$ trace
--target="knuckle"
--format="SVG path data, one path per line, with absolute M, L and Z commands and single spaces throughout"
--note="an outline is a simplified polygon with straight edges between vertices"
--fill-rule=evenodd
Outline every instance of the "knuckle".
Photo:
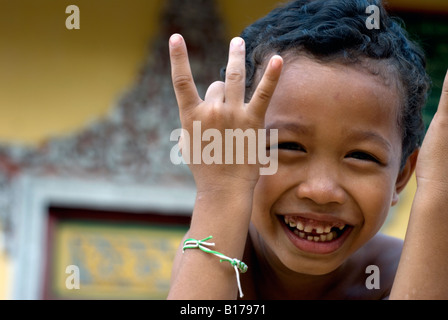
M 226 79 L 233 82 L 240 82 L 244 81 L 244 74 L 240 71 L 242 70 L 232 69 L 228 69 L 226 72 Z
M 256 93 L 258 99 L 264 102 L 268 102 L 271 98 L 271 94 L 270 91 L 266 90 L 267 89 L 263 87 L 259 87 Z
M 173 76 L 173 84 L 176 88 L 180 90 L 188 88 L 193 80 L 191 76 L 189 75 L 175 75 L 177 76 Z

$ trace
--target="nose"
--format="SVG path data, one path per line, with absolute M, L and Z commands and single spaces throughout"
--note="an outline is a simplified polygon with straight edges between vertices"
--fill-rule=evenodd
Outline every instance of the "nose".
M 331 204 L 343 204 L 346 200 L 347 194 L 342 185 L 341 186 L 340 175 L 336 167 L 331 165 L 322 163 L 323 164 L 309 164 L 308 169 L 305 169 L 303 177 L 305 178 L 298 184 L 296 193 L 298 198 L 311 200 L 315 203 L 320 205 Z

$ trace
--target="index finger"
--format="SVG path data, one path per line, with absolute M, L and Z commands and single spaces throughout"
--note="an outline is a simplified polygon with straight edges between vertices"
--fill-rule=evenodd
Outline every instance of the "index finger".
M 201 100 L 194 82 L 190 67 L 186 45 L 183 37 L 179 34 L 173 34 L 170 38 L 169 42 L 170 56 L 172 81 L 179 108 L 188 108 L 195 107 Z

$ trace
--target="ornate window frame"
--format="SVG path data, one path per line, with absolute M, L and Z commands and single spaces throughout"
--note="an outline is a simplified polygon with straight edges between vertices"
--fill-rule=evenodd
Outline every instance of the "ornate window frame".
M 41 299 L 45 283 L 46 245 L 48 230 L 48 207 L 54 204 L 69 207 L 83 207 L 113 210 L 124 210 L 135 213 L 154 211 L 164 214 L 169 214 L 173 212 L 184 215 L 190 215 L 193 209 L 196 192 L 194 188 L 173 186 L 175 187 L 131 184 L 118 184 L 103 180 L 96 180 L 92 181 L 80 179 L 30 175 L 26 174 L 17 178 L 14 185 L 15 204 L 12 210 L 13 224 L 16 231 L 11 250 L 14 274 L 12 280 L 12 300 L 28 300 Z

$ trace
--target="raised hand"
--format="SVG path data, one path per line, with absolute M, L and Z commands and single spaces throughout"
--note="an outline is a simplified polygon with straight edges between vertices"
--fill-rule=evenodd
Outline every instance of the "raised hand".
M 438 109 L 434 116 L 424 139 L 418 158 L 416 172 L 417 181 L 421 186 L 424 184 L 430 184 L 431 188 L 440 188 L 440 191 L 447 195 L 448 195 L 448 74 L 447 72 L 443 86 Z
M 280 76 L 283 63 L 282 57 L 273 56 L 268 63 L 264 74 L 249 103 L 245 104 L 245 48 L 244 39 L 237 37 L 231 40 L 229 51 L 229 58 L 227 66 L 225 82 L 217 81 L 209 86 L 204 99 L 200 98 L 194 82 L 189 63 L 186 45 L 181 35 L 173 34 L 169 42 L 173 84 L 179 108 L 180 119 L 183 129 L 189 133 L 190 140 L 183 137 L 180 143 L 183 154 L 194 176 L 198 191 L 224 187 L 236 183 L 248 184 L 254 186 L 259 176 L 259 164 L 250 164 L 246 161 L 242 164 L 229 164 L 224 161 L 225 139 L 225 129 L 238 129 L 245 130 L 251 128 L 255 130 L 264 128 L 264 116 Z M 209 129 L 213 129 L 221 134 L 222 164 L 206 164 L 201 160 L 199 164 L 197 159 L 193 159 L 193 153 L 202 152 L 203 146 L 198 150 L 193 150 L 199 146 L 193 144 L 193 125 L 194 121 L 200 121 L 200 134 Z M 247 153 L 244 157 L 247 161 Z M 189 152 L 185 152 L 187 147 Z
M 255 130 L 264 129 L 265 113 L 278 82 L 283 64 L 282 58 L 278 56 L 272 57 L 266 66 L 266 70 L 249 103 L 245 104 L 245 45 L 242 38 L 235 38 L 231 41 L 225 82 L 217 81 L 210 85 L 203 100 L 199 97 L 190 68 L 186 45 L 181 35 L 173 34 L 169 42 L 173 84 L 179 108 L 179 113 L 184 135 L 180 142 L 183 157 L 189 165 L 196 183 L 197 194 L 190 227 L 187 236 L 199 240 L 212 234 L 216 244 L 215 250 L 237 259 L 242 260 L 252 209 L 252 197 L 254 188 L 259 176 L 260 163 L 250 164 L 246 161 L 242 164 L 230 163 L 224 160 L 227 153 L 225 142 L 225 129 Z M 184 254 L 179 249 L 173 267 L 169 299 L 236 299 L 237 287 L 233 268 L 220 262 L 213 255 L 205 254 L 199 250 L 190 250 Z M 206 164 L 202 159 L 194 159 L 194 154 L 202 155 L 208 144 L 194 144 L 198 122 L 200 126 L 199 135 L 212 131 L 214 134 L 216 150 L 222 150 L 221 161 Z M 244 157 L 248 156 L 246 146 Z
M 448 73 L 444 83 L 438 109 L 432 120 L 419 153 L 416 168 L 417 188 L 411 212 L 402 254 L 390 298 L 395 299 L 448 299 L 448 240 L 446 236 L 448 229 L 448 114 Z

